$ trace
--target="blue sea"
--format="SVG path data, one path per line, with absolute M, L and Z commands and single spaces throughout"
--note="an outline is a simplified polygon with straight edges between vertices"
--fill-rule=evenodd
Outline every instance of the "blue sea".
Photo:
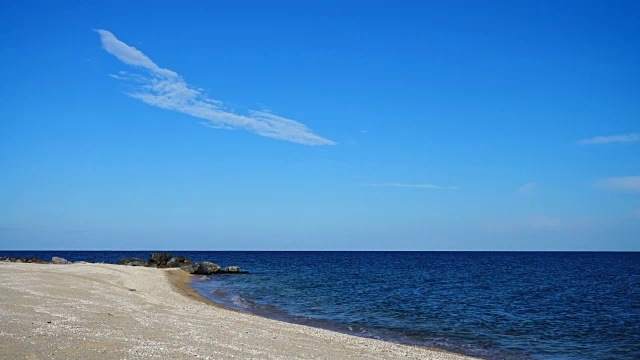
M 223 266 L 238 265 L 251 274 L 196 277 L 191 284 L 200 294 L 223 305 L 277 319 L 335 330 L 356 335 L 405 343 L 430 346 L 489 359 L 640 359 L 640 253 L 550 252 L 197 252 L 175 251 L 173 255 L 182 255 L 197 261 L 210 260 Z M 124 256 L 148 259 L 150 251 L 134 252 L 68 252 L 0 251 L 0 256 L 38 256 L 47 260 L 53 255 L 75 260 L 115 262 Z

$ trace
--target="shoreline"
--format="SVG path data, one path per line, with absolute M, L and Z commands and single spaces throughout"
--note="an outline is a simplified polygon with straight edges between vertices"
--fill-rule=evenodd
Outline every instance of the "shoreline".
M 164 272 L 168 281 L 176 292 L 192 300 L 193 300 L 228 311 L 236 312 L 248 315 L 259 316 L 259 315 L 229 307 L 209 299 L 198 293 L 196 289 L 190 285 L 190 283 L 195 275 L 187 273 L 179 269 L 173 268 L 159 270 Z
M 244 359 L 394 359 L 399 358 L 457 360 L 474 358 L 437 349 L 405 345 L 349 335 L 323 329 L 283 322 L 227 308 L 203 297 L 188 285 L 191 275 L 174 270 L 165 270 L 104 264 L 51 265 L 0 263 L 0 354 L 9 358 L 100 359 L 144 358 L 159 357 L 175 358 Z
M 211 306 L 217 307 L 229 311 L 236 312 L 269 320 L 283 322 L 288 324 L 304 326 L 356 337 L 360 338 L 386 342 L 388 343 L 411 347 L 449 354 L 467 356 L 471 359 L 481 359 L 474 357 L 467 355 L 453 352 L 448 350 L 430 346 L 392 341 L 388 340 L 380 340 L 369 337 L 356 335 L 341 331 L 329 329 L 321 327 L 295 323 L 284 320 L 276 319 L 227 306 L 209 299 L 197 292 L 195 288 L 190 285 L 194 275 L 175 269 L 162 269 L 166 274 L 168 280 L 177 292 L 181 293 L 184 296 Z

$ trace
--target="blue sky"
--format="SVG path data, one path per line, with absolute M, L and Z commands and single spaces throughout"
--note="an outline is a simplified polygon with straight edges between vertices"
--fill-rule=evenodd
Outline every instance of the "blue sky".
M 23 1 L 5 5 L 0 15 L 1 64 L 5 78 L 0 96 L 0 249 L 370 250 L 640 250 L 640 23 L 636 20 L 640 7 L 635 1 L 405 2 L 157 2 L 152 5 L 113 1 L 96 4 Z

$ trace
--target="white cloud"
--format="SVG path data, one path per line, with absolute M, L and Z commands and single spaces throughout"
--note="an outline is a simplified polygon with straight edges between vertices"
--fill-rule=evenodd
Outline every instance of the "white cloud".
M 603 188 L 614 190 L 624 191 L 631 192 L 640 192 L 640 176 L 628 176 L 626 177 L 611 177 L 599 180 L 597 183 L 597 186 Z
M 578 141 L 578 144 L 583 145 L 597 145 L 615 143 L 627 143 L 636 142 L 640 141 L 640 134 L 636 133 L 626 134 L 607 136 L 598 136 L 593 138 L 585 139 Z
M 103 48 L 108 52 L 116 57 L 123 62 L 129 65 L 142 67 L 156 73 L 170 77 L 177 77 L 179 74 L 167 69 L 163 69 L 158 66 L 149 58 L 145 54 L 133 47 L 117 39 L 111 32 L 104 30 L 95 30 L 100 34 Z
M 531 182 L 521 186 L 519 189 L 520 193 L 524 194 L 525 195 L 533 195 L 534 191 L 537 186 L 537 184 L 533 182 Z
M 430 184 L 414 184 L 392 183 L 380 183 L 378 184 L 367 184 L 367 186 L 378 187 L 398 187 L 415 188 L 438 189 L 445 189 L 456 190 L 459 188 L 456 186 L 442 186 Z
M 244 129 L 266 137 L 308 145 L 335 145 L 334 141 L 316 135 L 310 129 L 300 122 L 275 115 L 265 111 L 249 111 L 249 115 L 240 115 L 226 108 L 222 102 L 210 98 L 199 89 L 189 84 L 178 74 L 170 70 L 161 68 L 142 52 L 117 39 L 111 32 L 104 30 L 96 30 L 100 35 L 103 49 L 113 55 L 121 61 L 129 65 L 147 70 L 145 74 L 130 74 L 122 71 L 117 75 L 109 76 L 136 84 L 137 90 L 127 95 L 153 106 L 182 113 L 205 120 L 202 124 L 209 127 L 220 129 Z

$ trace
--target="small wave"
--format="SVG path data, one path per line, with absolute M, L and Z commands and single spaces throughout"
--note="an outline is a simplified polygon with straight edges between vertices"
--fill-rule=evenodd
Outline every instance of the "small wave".
M 231 297 L 231 302 L 237 306 L 246 309 L 250 309 L 255 308 L 256 304 L 249 300 L 245 299 L 238 295 L 235 295 Z

